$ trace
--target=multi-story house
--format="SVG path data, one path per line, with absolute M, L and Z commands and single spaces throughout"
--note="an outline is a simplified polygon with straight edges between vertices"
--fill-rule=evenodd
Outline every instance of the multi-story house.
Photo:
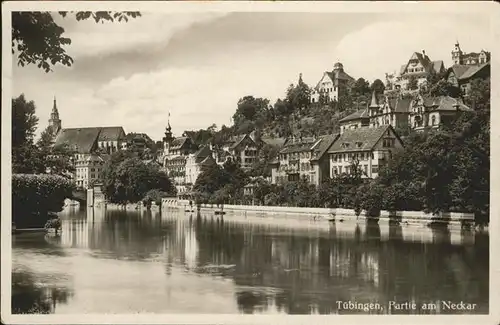
M 435 97 L 418 95 L 411 101 L 409 121 L 412 128 L 419 131 L 430 128 L 438 128 L 444 125 L 450 125 L 458 116 L 462 112 L 471 110 L 468 106 L 464 105 L 462 101 L 448 96 L 439 96 Z
M 414 52 L 408 61 L 403 65 L 401 67 L 398 75 L 392 78 L 390 84 L 390 90 L 394 89 L 401 90 L 411 90 L 411 80 L 415 79 L 417 88 L 425 84 L 429 75 L 433 73 L 440 74 L 445 72 L 444 64 L 442 60 L 432 61 L 423 50 L 422 53 Z M 389 78 L 388 74 L 385 78 Z
M 406 98 L 399 95 L 393 96 L 386 95 L 378 96 L 372 91 L 372 98 L 368 108 L 370 123 L 370 127 L 377 127 L 386 125 L 390 125 L 394 128 L 404 128 L 408 126 L 409 111 L 411 99 L 407 97 Z
M 471 53 L 466 53 L 462 51 L 458 42 L 457 42 L 453 51 L 451 52 L 454 65 L 447 70 L 446 76 L 446 80 L 450 83 L 461 89 L 462 95 L 469 96 L 471 81 L 478 79 L 486 79 L 490 77 L 491 73 L 491 68 L 490 64 L 491 54 L 483 49 L 478 53 L 473 52 Z
M 163 166 L 165 171 L 174 183 L 179 194 L 184 194 L 190 191 L 195 183 L 201 171 L 202 166 L 216 162 L 212 157 L 212 153 L 209 147 L 205 146 L 199 149 L 190 137 L 182 137 L 174 138 L 171 129 L 170 124 L 168 124 L 165 134 L 164 141 Z
M 491 72 L 491 67 L 489 62 L 483 64 L 475 66 L 459 65 L 455 65 L 449 68 L 447 72 L 446 79 L 447 81 L 460 89 L 463 96 L 468 96 L 470 92 L 471 86 L 471 82 L 476 79 L 486 79 L 490 78 Z
M 258 151 L 262 144 L 262 142 L 256 138 L 255 133 L 251 133 L 232 137 L 223 144 L 221 148 L 213 148 L 216 161 L 220 165 L 224 164 L 229 158 L 239 163 L 242 169 L 246 170 L 250 169 L 257 159 L 258 155 Z
M 327 152 L 328 148 L 333 144 L 338 135 L 326 135 L 318 138 L 312 138 L 292 139 L 288 141 L 279 153 L 277 159 L 271 162 L 272 170 L 272 184 L 278 184 L 290 181 L 297 181 L 301 179 L 306 179 L 310 184 L 319 185 L 323 180 L 329 176 L 329 164 Z
M 490 62 L 491 56 L 490 52 L 482 50 L 478 53 L 474 52 L 468 53 L 463 52 L 458 41 L 457 41 L 453 50 L 451 53 L 454 66 L 455 65 L 479 65 L 484 64 Z
M 75 181 L 77 186 L 87 188 L 91 185 L 102 180 L 102 171 L 104 163 L 103 155 L 110 154 L 122 149 L 124 143 L 126 143 L 126 136 L 123 127 L 94 127 L 72 128 L 62 128 L 62 123 L 57 108 L 55 98 L 54 104 L 49 123 L 55 135 L 54 147 L 65 147 L 73 153 L 73 160 L 75 167 L 75 171 L 72 176 Z
M 386 164 L 392 157 L 395 150 L 403 147 L 403 143 L 391 125 L 376 127 L 366 127 L 354 129 L 348 129 L 342 133 L 328 150 L 330 171 L 330 177 L 333 178 L 343 173 L 348 174 L 352 172 L 351 168 L 354 160 L 358 162 L 364 178 L 374 178 L 378 176 L 380 168 Z
M 347 74 L 344 70 L 342 63 L 339 62 L 335 63 L 332 71 L 328 71 L 324 72 L 322 77 L 315 87 L 312 89 L 311 96 L 311 103 L 316 103 L 320 102 L 320 97 L 324 98 L 326 102 L 338 101 L 340 97 L 347 93 L 349 88 L 349 84 L 354 81 L 354 78 Z
M 212 152 L 208 146 L 204 146 L 194 153 L 187 156 L 185 169 L 186 173 L 185 182 L 188 187 L 195 185 L 196 180 L 201 172 L 201 170 L 204 165 L 216 163 L 212 156 Z
M 400 128 L 407 127 L 409 122 L 409 111 L 411 99 L 406 97 L 402 97 L 400 93 L 396 95 L 391 95 L 387 93 L 383 95 L 377 95 L 373 91 L 370 103 L 365 108 L 358 110 L 339 121 L 340 127 L 340 132 L 342 133 L 348 130 L 364 127 L 377 127 L 386 125 L 390 125 L 394 128 Z

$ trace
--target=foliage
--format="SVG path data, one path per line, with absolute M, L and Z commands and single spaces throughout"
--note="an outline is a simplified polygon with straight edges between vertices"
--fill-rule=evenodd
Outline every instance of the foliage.
M 118 152 L 113 154 L 103 167 L 103 182 L 104 192 L 109 200 L 114 203 L 120 203 L 137 202 L 143 199 L 148 191 L 155 189 L 166 193 L 169 195 L 176 195 L 176 190 L 168 176 L 157 167 L 153 165 L 148 165 L 136 157 L 128 157 L 126 153 Z
M 365 96 L 369 95 L 371 91 L 370 86 L 368 81 L 367 81 L 363 78 L 358 78 L 354 83 L 352 86 L 351 91 L 351 95 L 354 97 L 361 96 Z
M 407 89 L 410 90 L 417 90 L 418 88 L 418 83 L 417 79 L 413 76 L 410 76 L 408 80 Z
M 374 80 L 370 87 L 371 91 L 375 91 L 377 94 L 381 94 L 384 93 L 385 87 L 384 83 L 379 79 L 375 79 L 377 80 Z
M 245 134 L 250 132 L 258 128 L 262 128 L 267 120 L 270 113 L 269 110 L 269 100 L 264 98 L 256 98 L 252 96 L 245 96 L 238 101 L 237 109 L 233 116 L 234 128 L 236 134 Z
M 243 187 L 248 183 L 248 177 L 236 162 L 229 160 L 221 167 L 216 164 L 212 164 L 203 166 L 200 174 L 197 179 L 193 188 L 196 194 L 197 202 L 202 199 L 210 201 L 215 201 L 219 203 L 228 201 L 234 201 L 242 195 Z
M 62 211 L 65 199 L 72 197 L 72 192 L 75 188 L 73 183 L 69 180 L 63 177 L 55 175 L 12 174 L 12 220 L 19 227 L 28 225 L 34 221 L 38 220 L 43 225 L 46 221 L 48 216 L 48 212 L 57 212 Z
M 302 74 L 300 74 L 299 79 L 297 85 L 290 85 L 287 91 L 286 101 L 289 103 L 293 110 L 297 110 L 300 111 L 308 107 L 310 103 L 310 99 L 311 91 L 308 85 L 304 81 L 303 83 Z
M 55 22 L 52 12 L 24 12 L 20 11 L 12 13 L 12 53 L 17 55 L 18 65 L 23 66 L 31 64 L 35 64 L 46 72 L 51 71 L 51 67 L 57 64 L 61 64 L 65 66 L 72 66 L 73 60 L 66 52 L 64 47 L 71 44 L 71 39 L 64 37 L 65 30 Z M 78 12 L 74 13 L 62 12 L 58 12 L 63 18 L 74 14 L 77 21 L 92 19 L 97 23 L 101 22 L 128 21 L 129 18 L 135 18 L 140 16 L 140 12 L 114 12 L 101 11 L 97 12 Z
M 152 189 L 145 193 L 143 200 L 142 198 L 142 201 L 145 206 L 150 206 L 153 201 L 156 205 L 161 207 L 162 199 L 169 196 L 168 193 L 162 191 L 158 189 Z

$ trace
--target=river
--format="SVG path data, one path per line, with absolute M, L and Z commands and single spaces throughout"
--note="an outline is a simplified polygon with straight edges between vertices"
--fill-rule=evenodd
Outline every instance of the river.
M 464 313 L 487 314 L 489 290 L 489 236 L 468 231 L 433 230 L 411 226 L 368 225 L 364 222 L 354 223 L 333 223 L 236 216 L 215 217 L 190 215 L 181 211 L 147 212 L 96 209 L 86 211 L 70 210 L 60 213 L 63 223 L 61 236 L 55 237 L 39 233 L 14 235 L 12 245 L 12 313 L 169 313 L 338 314 L 376 313 L 381 314 Z M 473 310 L 455 311 L 442 307 L 445 301 L 476 304 Z M 416 304 L 417 309 L 387 307 L 391 302 Z M 376 302 L 382 307 L 362 309 L 359 305 Z M 427 303 L 435 303 L 436 309 L 421 309 Z M 358 307 L 350 308 L 342 302 L 353 302 Z

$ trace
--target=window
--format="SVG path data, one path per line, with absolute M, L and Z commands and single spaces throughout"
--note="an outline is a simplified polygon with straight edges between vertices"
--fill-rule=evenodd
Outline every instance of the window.
M 431 118 L 431 125 L 435 125 L 436 123 L 436 117 L 433 115 Z
M 378 166 L 376 165 L 372 165 L 372 174 L 378 173 Z
M 371 152 L 371 159 L 374 159 L 374 154 L 375 153 Z

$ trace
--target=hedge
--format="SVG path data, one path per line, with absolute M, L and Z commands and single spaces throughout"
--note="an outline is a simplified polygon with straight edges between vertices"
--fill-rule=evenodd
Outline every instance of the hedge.
M 47 220 L 49 212 L 60 212 L 63 208 L 65 199 L 72 196 L 72 192 L 76 186 L 69 179 L 56 175 L 38 174 L 34 175 L 30 174 L 12 174 L 12 221 L 15 222 L 17 227 L 22 227 L 35 226 L 39 225 L 43 226 Z

